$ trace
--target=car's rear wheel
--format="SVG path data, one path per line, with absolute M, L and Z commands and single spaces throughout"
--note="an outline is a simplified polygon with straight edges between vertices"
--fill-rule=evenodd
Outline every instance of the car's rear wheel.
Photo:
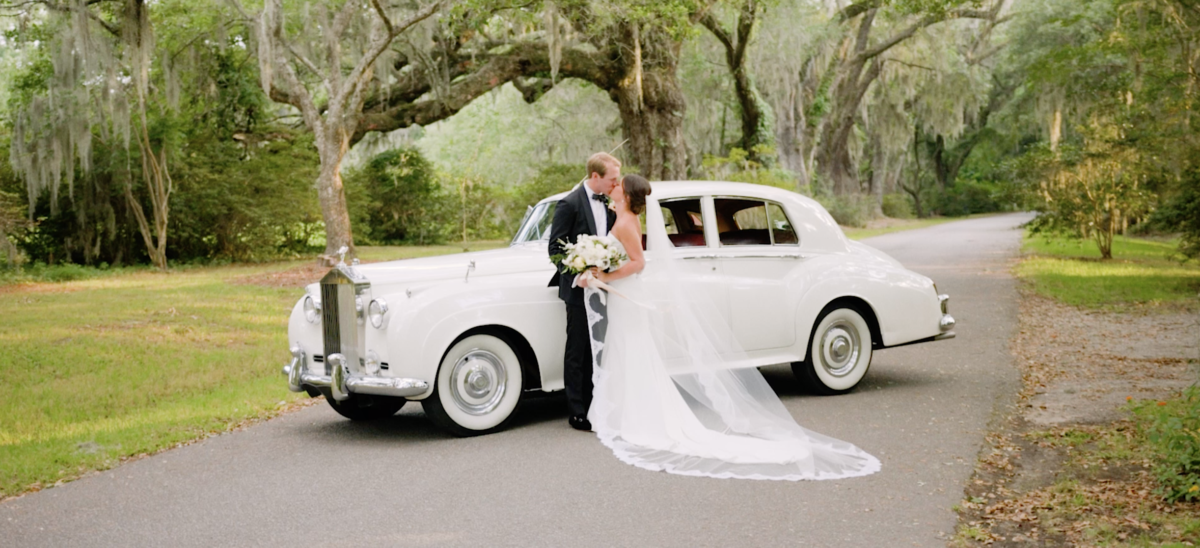
M 368 421 L 381 419 L 393 416 L 408 401 L 403 398 L 390 397 L 360 394 L 353 394 L 347 399 L 340 402 L 331 397 L 326 398 L 331 407 L 342 416 L 355 421 Z
M 870 327 L 860 311 L 852 307 L 836 307 L 825 311 L 819 318 L 809 338 L 807 356 L 804 361 L 792 364 L 793 372 L 801 383 L 812 392 L 823 395 L 834 395 L 848 393 L 860 382 L 869 368 L 872 357 L 873 342 Z
M 433 394 L 421 401 L 426 413 L 438 426 L 457 436 L 472 436 L 490 433 L 503 429 L 514 415 L 521 398 L 524 382 L 520 361 L 510 344 L 501 338 L 488 334 L 475 334 L 458 341 L 447 352 L 439 367 Z

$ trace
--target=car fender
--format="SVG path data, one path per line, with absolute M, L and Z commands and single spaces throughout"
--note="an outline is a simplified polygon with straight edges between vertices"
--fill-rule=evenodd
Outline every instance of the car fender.
M 389 372 L 392 376 L 417 378 L 431 382 L 430 391 L 409 399 L 422 399 L 432 393 L 432 383 L 444 354 L 461 335 L 473 329 L 490 326 L 510 329 L 522 337 L 532 350 L 537 363 L 542 390 L 562 389 L 562 351 L 565 344 L 565 309 L 554 288 L 545 287 L 541 274 L 536 273 L 448 283 L 430 287 L 408 298 L 403 294 L 394 297 L 404 302 L 403 310 L 389 319 L 386 344 L 390 361 Z
M 798 349 L 801 356 L 806 357 L 810 344 L 808 339 L 821 311 L 830 303 L 840 298 L 853 298 L 863 301 L 874 315 L 884 347 L 897 345 L 934 336 L 940 333 L 938 325 L 941 316 L 939 303 L 931 280 L 919 274 L 879 262 L 874 264 L 854 261 L 821 269 L 820 279 L 815 281 L 802 293 L 797 310 L 797 330 L 802 348 Z

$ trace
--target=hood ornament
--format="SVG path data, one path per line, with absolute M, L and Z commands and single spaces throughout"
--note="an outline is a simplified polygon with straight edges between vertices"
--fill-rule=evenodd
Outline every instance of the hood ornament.
M 343 245 L 338 249 L 337 253 L 339 257 L 339 264 L 345 264 L 345 256 L 349 250 L 348 246 Z

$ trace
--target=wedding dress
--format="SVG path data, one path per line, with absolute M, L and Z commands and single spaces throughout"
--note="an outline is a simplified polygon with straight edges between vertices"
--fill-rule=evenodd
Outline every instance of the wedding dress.
M 593 398 L 588 417 L 600 440 L 623 462 L 645 469 L 684 475 L 724 478 L 791 480 L 826 480 L 868 475 L 880 470 L 880 461 L 855 446 L 799 427 L 756 367 L 736 367 L 742 354 L 732 331 L 713 305 L 674 268 L 668 241 L 649 244 L 646 267 L 640 275 L 611 282 L 612 294 L 589 288 L 585 290 L 595 361 Z M 647 224 L 660 212 L 650 207 Z

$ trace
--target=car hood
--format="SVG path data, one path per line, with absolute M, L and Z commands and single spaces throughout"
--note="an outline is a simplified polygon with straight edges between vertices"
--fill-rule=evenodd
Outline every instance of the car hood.
M 462 280 L 467 276 L 470 265 L 474 263 L 474 268 L 470 270 L 470 279 L 495 276 L 544 271 L 548 279 L 554 268 L 548 257 L 546 244 L 531 243 L 515 245 L 500 249 L 359 265 L 354 268 L 369 280 L 375 293 L 388 292 L 414 285 L 453 280 Z

